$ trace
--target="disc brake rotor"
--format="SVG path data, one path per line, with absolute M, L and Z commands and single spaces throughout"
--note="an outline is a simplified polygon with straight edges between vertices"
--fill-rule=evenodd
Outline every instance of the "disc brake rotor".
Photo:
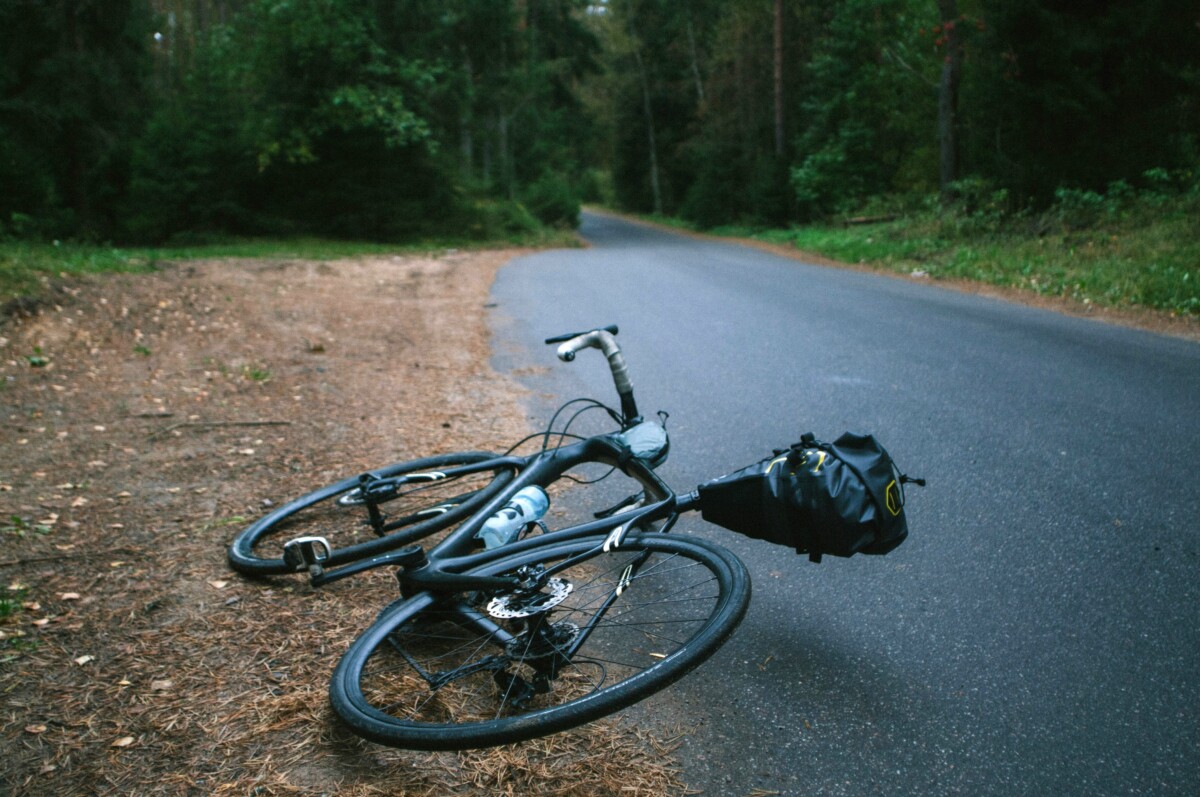
M 488 614 L 497 619 L 509 619 L 529 617 L 546 611 L 563 602 L 573 589 L 573 584 L 561 579 L 551 578 L 546 583 L 543 591 L 529 594 L 523 593 L 513 593 L 497 596 L 490 601 L 487 607 Z

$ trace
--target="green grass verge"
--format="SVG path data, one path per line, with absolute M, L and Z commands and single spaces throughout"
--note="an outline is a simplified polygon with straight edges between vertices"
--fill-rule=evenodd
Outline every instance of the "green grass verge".
M 548 228 L 497 241 L 483 241 L 472 239 L 428 239 L 405 244 L 386 244 L 306 238 L 234 240 L 203 245 L 148 248 L 124 248 L 66 243 L 0 242 L 0 306 L 21 297 L 38 297 L 51 281 L 80 274 L 145 272 L 157 269 L 160 263 L 193 259 L 237 257 L 256 258 L 329 260 L 347 257 L 387 254 L 420 254 L 442 252 L 451 249 L 474 250 L 515 246 L 548 247 L 578 245 L 574 232 Z
M 1200 209 L 1196 200 L 1187 198 L 1073 228 L 1053 216 L 986 217 L 934 212 L 918 213 L 870 224 L 818 224 L 779 229 L 727 226 L 704 231 L 717 236 L 747 238 L 788 246 L 835 260 L 903 273 L 918 272 L 933 279 L 960 279 L 1027 290 L 1040 295 L 1070 298 L 1083 303 L 1119 307 L 1148 308 L 1181 316 L 1200 317 Z M 679 219 L 643 215 L 646 220 L 676 228 L 696 229 Z
M 813 227 L 757 232 L 752 237 L 769 242 L 783 243 L 841 261 L 864 264 L 904 273 L 921 272 L 934 279 L 962 279 L 1027 290 L 1038 294 L 1115 307 L 1145 307 L 1174 314 L 1200 316 L 1200 230 L 1194 220 L 1182 215 L 1142 226 L 1031 233 L 1011 229 L 972 234 L 946 231 L 946 224 L 935 219 L 907 219 L 845 228 Z

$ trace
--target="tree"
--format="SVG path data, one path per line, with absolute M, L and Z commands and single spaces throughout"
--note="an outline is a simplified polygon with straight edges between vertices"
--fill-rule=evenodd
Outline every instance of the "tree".
M 48 234 L 62 234 L 73 229 L 88 237 L 109 235 L 115 222 L 115 207 L 126 179 L 130 142 L 140 123 L 149 72 L 150 15 L 142 4 L 99 0 L 59 0 L 52 2 L 9 0 L 0 7 L 0 169 L 0 225 L 20 213 Z
M 842 0 L 814 27 L 815 42 L 802 79 L 801 115 L 804 121 L 796 141 L 796 159 L 791 175 L 802 215 L 811 216 L 847 211 L 876 195 L 937 187 L 936 97 L 931 76 L 937 51 L 924 33 L 935 24 L 932 5 L 916 0 Z
M 783 87 L 796 73 L 797 46 L 785 31 L 805 27 L 793 21 L 804 14 L 805 5 L 764 0 L 691 0 L 683 3 L 664 0 L 618 0 L 607 5 L 606 45 L 609 54 L 608 91 L 614 122 L 613 176 L 618 199 L 633 209 L 675 211 L 703 224 L 715 224 L 740 218 L 784 218 L 790 205 L 782 156 L 789 144 L 784 122 L 791 114 Z
M 774 87 L 774 150 L 776 157 L 780 158 L 784 157 L 785 143 L 784 116 L 784 29 L 783 0 L 774 0 L 773 19 Z
M 1107 0 L 1081 5 L 1061 0 L 987 0 L 982 4 L 986 29 L 978 34 L 976 55 L 963 86 L 964 155 L 969 169 L 1008 189 L 1013 195 L 1048 202 L 1058 187 L 1101 189 L 1117 179 L 1135 180 L 1148 168 L 1193 168 L 1197 162 L 1196 131 L 1200 129 L 1200 34 L 1195 6 L 1163 0 Z
M 252 0 L 224 25 L 213 25 L 199 37 L 184 78 L 163 96 L 137 148 L 128 223 L 132 235 L 161 239 L 177 231 L 282 232 L 299 229 L 322 234 L 396 238 L 422 228 L 433 213 L 456 210 L 453 190 L 428 176 L 436 172 L 429 108 L 430 89 L 438 76 L 437 65 L 401 55 L 386 47 L 371 0 Z
M 641 54 L 642 46 L 635 38 L 632 47 L 632 54 L 635 60 L 642 96 L 642 102 L 647 140 L 649 182 L 650 182 L 653 200 L 653 209 L 656 214 L 663 214 L 663 205 L 658 162 L 658 154 L 655 131 L 654 115 L 651 98 L 649 80 L 645 64 Z
M 959 87 L 963 61 L 963 38 L 958 10 L 957 0 L 938 0 L 941 41 L 946 45 L 938 90 L 939 183 L 943 200 L 953 199 L 953 185 L 959 179 L 958 108 Z
M 660 50 L 666 28 L 679 23 L 678 32 L 685 33 L 691 23 L 690 7 L 684 6 L 681 13 L 655 0 L 626 0 L 610 3 L 598 24 L 608 52 L 610 74 L 614 79 L 609 89 L 609 101 L 616 104 L 614 127 L 617 131 L 613 170 L 618 200 L 626 207 L 660 213 L 668 209 L 660 152 L 665 142 L 660 132 L 660 121 L 671 113 L 663 111 L 664 101 L 676 109 L 693 107 L 698 100 L 682 100 L 679 94 L 671 100 L 665 99 L 664 74 L 678 63 L 664 69 L 663 54 Z M 704 91 L 695 50 L 695 32 L 692 28 L 691 38 L 681 37 L 687 43 L 685 69 L 690 90 L 685 94 L 700 97 Z

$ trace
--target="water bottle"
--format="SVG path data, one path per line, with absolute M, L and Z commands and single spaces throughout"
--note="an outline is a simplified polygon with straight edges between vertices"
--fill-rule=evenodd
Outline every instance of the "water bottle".
M 476 538 L 482 540 L 486 549 L 492 549 L 509 543 L 516 539 L 522 529 L 528 524 L 538 520 L 546 513 L 549 505 L 548 495 L 540 486 L 532 485 L 519 490 L 499 511 L 486 520 L 481 530 L 476 534 Z

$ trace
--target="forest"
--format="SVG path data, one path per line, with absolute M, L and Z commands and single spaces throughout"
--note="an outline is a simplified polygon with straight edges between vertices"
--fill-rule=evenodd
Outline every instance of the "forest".
M 299 234 L 396 242 L 445 232 L 494 239 L 538 225 L 575 224 L 581 202 L 683 218 L 701 228 L 733 223 L 779 227 L 936 205 L 1015 214 L 1056 205 L 1094 213 L 1129 195 L 1196 195 L 1200 160 L 1200 13 L 1194 4 L 1156 0 L 517 0 L 0 0 L 0 238 L 138 243 Z

